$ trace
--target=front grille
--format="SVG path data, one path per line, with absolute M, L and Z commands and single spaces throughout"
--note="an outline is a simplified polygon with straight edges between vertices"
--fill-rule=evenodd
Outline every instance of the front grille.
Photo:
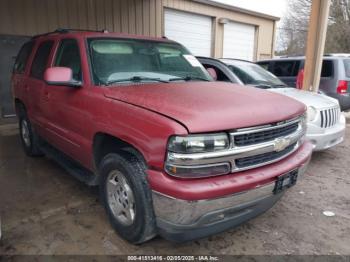
M 238 135 L 234 135 L 234 144 L 237 146 L 245 146 L 271 141 L 277 138 L 286 136 L 291 134 L 295 132 L 298 128 L 299 123 L 298 122 L 294 122 L 289 125 L 283 126 L 281 127 L 263 131 L 257 131 L 257 132 Z
M 337 108 L 332 108 L 328 109 L 320 111 L 321 121 L 320 125 L 321 125 L 322 128 L 328 128 L 333 126 L 337 124 L 339 119 L 340 113 L 339 109 Z
M 260 165 L 266 163 L 276 160 L 292 152 L 295 147 L 297 143 L 293 143 L 295 144 L 290 145 L 283 150 L 278 152 L 275 151 L 257 155 L 241 158 L 235 160 L 235 164 L 237 168 L 244 168 L 252 166 Z

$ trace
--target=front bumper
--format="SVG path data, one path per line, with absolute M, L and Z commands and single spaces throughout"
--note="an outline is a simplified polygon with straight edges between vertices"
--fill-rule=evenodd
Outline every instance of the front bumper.
M 252 188 L 233 193 L 211 198 L 211 192 L 208 191 L 207 198 L 197 199 L 183 199 L 183 197 L 175 197 L 168 194 L 161 193 L 153 187 L 153 203 L 159 234 L 163 237 L 170 240 L 180 242 L 187 241 L 204 237 L 224 231 L 236 226 L 264 212 L 270 208 L 279 200 L 283 193 L 274 194 L 273 192 L 275 185 L 276 177 L 288 172 L 298 167 L 298 177 L 302 176 L 305 172 L 311 157 L 311 145 L 307 143 L 302 148 L 289 157 L 277 163 L 253 170 L 242 172 L 248 174 L 244 178 L 248 185 L 251 174 L 263 180 L 268 172 L 271 177 L 274 173 L 274 177 L 269 179 L 268 182 L 261 182 L 257 184 Z M 236 182 L 234 177 L 239 176 L 239 173 L 231 174 L 232 177 L 227 179 L 239 184 L 239 178 Z M 189 185 L 183 190 L 200 190 L 199 186 L 192 187 Z M 211 187 L 220 186 L 221 183 L 218 181 Z M 187 194 L 187 198 L 193 198 L 195 197 Z M 287 169 L 282 168 L 283 163 Z M 152 187 L 152 177 L 150 183 Z
M 192 224 L 177 224 L 158 217 L 156 221 L 159 235 L 168 240 L 176 242 L 183 242 L 198 239 L 229 230 L 263 213 L 272 207 L 281 197 L 283 193 L 272 195 L 272 188 L 268 195 L 261 196 L 261 198 L 241 203 L 234 203 L 237 205 L 225 208 L 221 208 L 221 205 L 217 206 L 214 210 L 205 214 Z M 204 203 L 190 204 L 192 203 L 183 203 L 182 208 L 180 203 L 176 203 L 175 199 L 172 204 L 164 198 L 155 201 L 164 203 L 168 202 L 171 207 L 174 203 L 176 206 L 173 213 L 178 212 L 183 212 L 185 208 L 187 213 L 191 213 L 191 208 L 198 210 L 203 206 L 208 205 Z M 231 199 L 234 202 L 240 198 L 239 196 L 233 196 L 226 199 L 222 199 L 224 203 L 229 203 Z M 216 201 L 208 201 L 210 205 L 214 205 L 215 202 L 220 202 L 220 198 Z M 176 216 L 181 219 L 179 216 L 181 213 Z M 269 187 L 267 185 L 266 192 Z M 247 195 L 243 192 L 243 196 Z
M 314 148 L 312 149 L 315 151 L 319 151 L 327 149 L 336 145 L 340 143 L 344 140 L 346 124 L 345 115 L 341 114 L 339 122 L 335 125 L 329 128 L 322 128 L 318 126 L 311 124 L 308 123 L 307 127 L 307 131 L 306 138 L 308 140 L 312 143 Z

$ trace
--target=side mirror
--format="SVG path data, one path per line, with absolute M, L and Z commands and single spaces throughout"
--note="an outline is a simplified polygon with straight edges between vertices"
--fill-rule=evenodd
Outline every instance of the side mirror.
M 75 87 L 79 87 L 82 85 L 81 81 L 77 81 L 73 79 L 73 73 L 71 68 L 65 67 L 50 67 L 52 68 L 47 68 L 44 74 L 44 79 L 47 84 L 52 85 L 57 85 Z
M 217 74 L 215 69 L 213 68 L 208 68 L 206 69 L 209 74 L 213 79 L 215 82 L 217 79 Z

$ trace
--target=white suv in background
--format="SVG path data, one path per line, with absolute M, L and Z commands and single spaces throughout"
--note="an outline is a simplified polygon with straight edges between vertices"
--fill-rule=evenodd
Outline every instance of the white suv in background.
M 314 147 L 314 151 L 324 150 L 334 146 L 342 142 L 344 138 L 346 123 L 345 117 L 343 113 L 341 113 L 338 100 L 325 95 L 297 89 L 293 88 L 284 87 L 280 88 L 271 88 L 270 91 L 276 92 L 294 98 L 299 101 L 304 103 L 308 107 L 307 113 L 308 117 L 306 138 L 311 141 Z
M 341 112 L 338 100 L 325 95 L 288 87 L 274 75 L 260 66 L 248 61 L 233 59 L 217 59 L 202 57 L 196 57 L 217 81 L 223 81 L 254 86 L 254 87 L 266 89 L 270 91 L 286 95 L 304 103 L 307 107 L 308 116 L 307 131 L 306 137 L 312 142 L 315 151 L 325 150 L 342 142 L 344 138 L 345 132 L 346 122 L 344 114 Z

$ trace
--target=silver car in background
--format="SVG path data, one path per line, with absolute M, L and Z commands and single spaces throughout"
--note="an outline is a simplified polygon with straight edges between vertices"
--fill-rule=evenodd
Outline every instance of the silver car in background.
M 288 87 L 274 75 L 260 66 L 251 62 L 234 59 L 216 59 L 201 57 L 197 57 L 202 64 L 217 81 L 223 81 L 236 83 L 240 84 L 249 85 L 285 95 L 304 103 L 307 107 L 308 122 L 307 123 L 307 137 L 312 143 L 314 147 L 314 151 L 324 150 L 334 146 L 342 142 L 345 134 L 346 122 L 344 114 L 341 112 L 338 100 L 325 95 Z

